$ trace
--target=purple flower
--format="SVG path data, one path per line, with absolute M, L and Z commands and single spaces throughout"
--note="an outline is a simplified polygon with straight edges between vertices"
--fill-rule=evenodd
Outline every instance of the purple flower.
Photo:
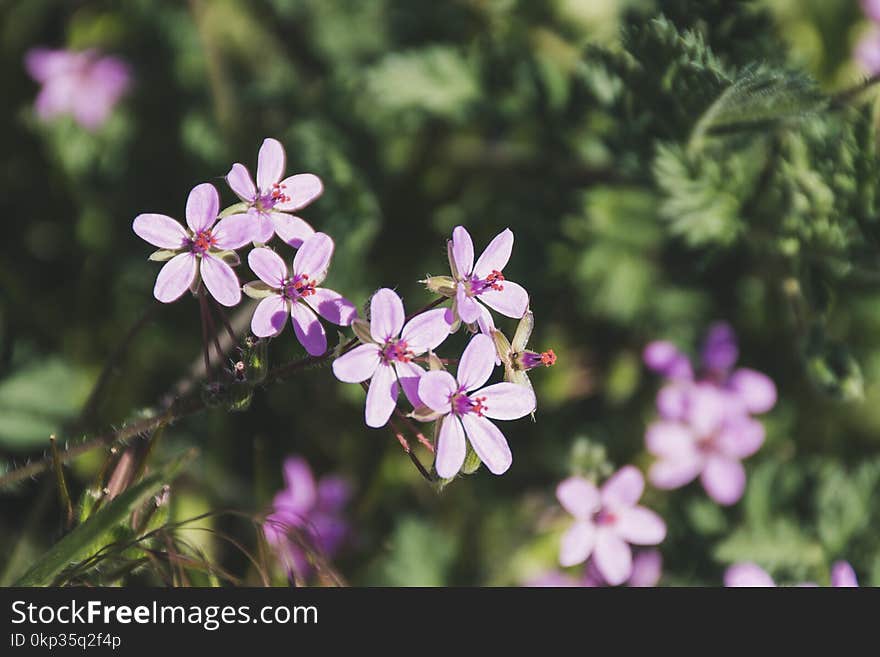
M 452 239 L 448 243 L 448 255 L 454 283 L 454 315 L 467 324 L 478 322 L 483 333 L 490 335 L 494 326 L 490 313 L 477 300 L 505 316 L 517 319 L 523 317 L 529 306 L 529 295 L 521 286 L 505 279 L 502 272 L 511 255 L 514 239 L 512 231 L 507 228 L 492 240 L 474 265 L 474 249 L 471 237 L 465 227 L 459 226 L 454 229 Z
M 376 429 L 386 424 L 396 406 L 400 387 L 414 407 L 421 405 L 418 395 L 419 382 L 424 370 L 413 362 L 413 358 L 437 347 L 448 337 L 450 328 L 446 319 L 447 309 L 440 308 L 421 313 L 404 325 L 405 315 L 402 301 L 394 291 L 383 287 L 373 295 L 370 304 L 369 342 L 360 345 L 336 359 L 333 364 L 333 372 L 339 380 L 350 383 L 359 383 L 367 380 L 371 381 L 367 395 L 365 411 L 366 424 Z
M 252 332 L 259 337 L 276 336 L 283 330 L 288 314 L 291 318 L 296 337 L 310 355 L 319 356 L 326 352 L 327 344 L 326 333 L 316 314 L 337 325 L 348 326 L 357 315 L 356 306 L 336 292 L 319 286 L 326 276 L 334 248 L 334 243 L 328 235 L 319 232 L 306 239 L 294 257 L 292 271 L 288 269 L 281 257 L 269 248 L 255 248 L 248 255 L 249 266 L 261 280 L 246 284 L 244 292 L 253 298 L 262 298 L 254 313 L 251 324 Z M 247 215 L 236 215 L 246 221 Z
M 741 562 L 731 566 L 724 572 L 724 587 L 775 587 L 776 584 L 770 575 L 758 565 L 752 562 Z M 830 577 L 831 587 L 859 587 L 855 572 L 849 563 L 844 561 L 838 561 L 833 564 Z M 816 584 L 807 582 L 797 585 L 801 587 L 812 587 Z
M 880 0 L 861 0 L 861 8 L 866 17 L 875 22 L 880 23 Z
M 313 174 L 298 174 L 282 179 L 285 169 L 286 158 L 284 149 L 280 142 L 271 138 L 265 138 L 258 154 L 257 181 L 256 186 L 247 168 L 239 163 L 234 164 L 226 176 L 228 185 L 248 207 L 246 215 L 252 220 L 254 242 L 267 243 L 275 233 L 286 243 L 297 248 L 316 231 L 301 218 L 289 214 L 305 207 L 320 196 L 324 190 L 321 180 Z
M 532 587 L 567 588 L 572 587 L 605 587 L 609 585 L 596 566 L 594 560 L 590 559 L 582 576 L 578 578 L 556 570 L 543 573 L 526 581 L 525 586 Z M 656 587 L 662 575 L 662 557 L 659 551 L 654 549 L 636 551 L 632 561 L 632 572 L 625 584 L 630 587 Z
M 857 62 L 870 75 L 880 73 L 880 28 L 873 26 L 859 39 L 854 49 L 854 57 Z
M 273 500 L 273 510 L 267 517 L 263 527 L 268 542 L 276 548 L 284 560 L 288 571 L 292 571 L 304 577 L 311 571 L 302 540 L 292 540 L 292 534 L 298 530 L 308 545 L 330 559 L 335 555 L 347 536 L 348 526 L 342 512 L 350 496 L 350 487 L 344 479 L 334 476 L 325 476 L 316 484 L 312 471 L 307 462 L 300 457 L 288 457 L 284 463 L 284 475 L 286 488 L 278 493 Z
M 175 301 L 188 289 L 196 286 L 198 273 L 212 297 L 225 306 L 233 306 L 239 303 L 241 296 L 240 284 L 227 259 L 237 264 L 237 256 L 231 252 L 250 241 L 250 228 L 241 217 L 226 217 L 215 224 L 219 210 L 219 197 L 216 189 L 210 183 L 203 183 L 192 189 L 187 200 L 185 213 L 188 230 L 172 217 L 160 214 L 140 214 L 134 219 L 133 230 L 140 237 L 160 249 L 150 256 L 152 260 L 167 261 L 160 271 L 154 289 L 154 297 L 165 304 Z
M 688 358 L 667 341 L 653 342 L 645 348 L 644 359 L 648 367 L 664 375 L 668 383 L 658 392 L 657 405 L 661 418 L 649 426 L 646 435 L 646 448 L 658 458 L 649 471 L 650 481 L 659 488 L 674 489 L 687 484 L 698 476 L 710 497 L 720 504 L 729 505 L 739 500 L 744 492 L 746 476 L 740 461 L 755 453 L 764 442 L 764 427 L 750 415 L 768 411 L 776 403 L 776 387 L 766 375 L 747 368 L 733 369 L 738 357 L 737 339 L 728 324 L 720 323 L 712 326 L 703 346 L 700 371 L 695 375 Z
M 854 570 L 850 564 L 845 561 L 837 561 L 832 566 L 830 577 L 831 586 L 845 588 L 858 587 L 858 581 Z
M 496 355 L 492 339 L 482 334 L 478 334 L 473 337 L 464 351 L 458 365 L 457 378 L 445 371 L 428 371 L 421 378 L 418 390 L 419 397 L 426 406 L 438 414 L 437 439 L 435 467 L 438 476 L 447 479 L 456 476 L 465 461 L 468 441 L 479 458 L 494 475 L 502 474 L 511 466 L 512 458 L 509 446 L 503 434 L 490 419 L 511 420 L 523 417 L 534 411 L 536 404 L 534 392 L 528 387 L 506 382 L 499 383 L 482 388 L 494 369 Z
M 604 581 L 613 586 L 621 584 L 631 577 L 633 569 L 632 553 L 629 544 L 642 545 L 656 545 L 664 540 L 666 533 L 665 523 L 655 512 L 636 504 L 644 491 L 644 478 L 634 466 L 625 466 L 608 479 L 601 489 L 582 477 L 570 477 L 559 484 L 556 493 L 560 503 L 576 520 L 562 538 L 559 559 L 561 565 L 567 567 L 582 563 L 591 556 L 596 568 Z
M 113 108 L 129 87 L 131 78 L 129 67 L 121 59 L 111 56 L 103 56 L 95 50 L 75 51 L 38 48 L 29 51 L 25 58 L 25 66 L 31 77 L 42 85 L 34 105 L 40 119 L 47 120 L 63 114 L 71 114 L 80 125 L 89 130 L 95 130 L 105 122 Z

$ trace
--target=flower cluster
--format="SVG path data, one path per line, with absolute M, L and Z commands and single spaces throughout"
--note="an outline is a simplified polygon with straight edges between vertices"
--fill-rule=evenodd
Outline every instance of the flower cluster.
M 106 121 L 114 107 L 131 85 L 131 75 L 128 65 L 117 57 L 102 55 L 94 50 L 77 51 L 36 48 L 29 51 L 25 58 L 25 67 L 30 76 L 42 86 L 35 102 L 35 110 L 41 119 L 48 120 L 61 115 L 70 114 L 77 123 L 89 130 L 96 130 Z
M 407 319 L 402 299 L 392 289 L 379 289 L 370 300 L 369 321 L 358 319 L 352 323 L 360 344 L 337 358 L 332 365 L 335 376 L 343 382 L 369 384 L 364 416 L 368 427 L 384 427 L 396 411 L 401 390 L 413 409 L 407 417 L 434 424 L 435 472 L 441 479 L 450 479 L 461 471 L 472 472 L 475 468 L 465 467 L 470 452 L 494 474 L 503 474 L 512 464 L 512 454 L 505 436 L 492 420 L 515 420 L 535 412 L 536 398 L 526 372 L 534 367 L 553 365 L 556 357 L 552 351 L 541 354 L 525 349 L 534 321 L 525 289 L 505 278 L 502 272 L 511 256 L 515 236 L 508 228 L 493 239 L 475 263 L 473 242 L 466 228 L 456 226 L 446 248 L 452 276 L 433 276 L 425 281 L 427 289 L 452 301 L 449 308 L 430 308 Z M 474 334 L 461 354 L 454 377 L 433 352 L 464 324 Z M 512 343 L 496 326 L 489 309 L 520 321 Z M 486 386 L 496 366 L 504 364 L 504 381 Z
M 356 338 L 342 347 L 332 366 L 335 376 L 343 382 L 360 383 L 368 388 L 365 411 L 366 425 L 376 428 L 385 426 L 396 411 L 408 421 L 434 422 L 436 441 L 428 446 L 436 453 L 434 468 L 437 476 L 447 480 L 461 471 L 470 450 L 492 473 L 501 474 L 511 466 L 512 456 L 507 440 L 492 420 L 514 420 L 535 412 L 536 398 L 526 372 L 536 367 L 553 365 L 556 358 L 554 351 L 539 353 L 526 349 L 534 322 L 526 290 L 502 274 L 513 250 L 514 235 L 508 228 L 495 237 L 475 262 L 472 236 L 461 226 L 455 228 L 447 249 L 452 276 L 435 276 L 424 282 L 429 290 L 440 296 L 428 307 L 407 319 L 402 299 L 391 289 L 379 289 L 369 301 L 369 320 L 359 319 L 356 306 L 340 294 L 323 286 L 334 250 L 333 240 L 293 214 L 319 197 L 324 189 L 318 176 L 306 173 L 285 177 L 285 152 L 280 142 L 267 137 L 259 150 L 256 183 L 243 163 L 233 164 L 225 179 L 240 201 L 222 211 L 216 187 L 206 182 L 191 190 L 185 209 L 186 226 L 165 214 L 147 213 L 136 216 L 133 231 L 158 249 L 150 258 L 165 263 L 155 280 L 154 297 L 165 304 L 177 300 L 188 290 L 204 301 L 209 294 L 220 306 L 231 307 L 241 302 L 241 293 L 258 300 L 250 328 L 259 339 L 279 336 L 290 317 L 296 337 L 312 358 L 327 353 L 327 336 L 319 317 L 338 326 L 353 326 Z M 433 351 L 463 326 L 474 335 L 460 357 L 455 377 L 448 372 Z M 246 262 L 258 279 L 241 286 L 233 268 L 241 263 L 237 250 L 252 243 Z M 497 328 L 489 309 L 520 321 L 512 342 Z M 269 243 L 277 236 L 279 243 L 297 250 L 290 266 Z M 408 418 L 397 408 L 400 390 L 413 407 Z M 486 385 L 498 365 L 504 366 L 504 381 Z M 449 299 L 450 307 L 435 307 Z
M 286 487 L 274 497 L 271 513 L 267 517 L 263 527 L 267 541 L 275 548 L 289 574 L 306 578 L 312 570 L 309 552 L 315 552 L 328 559 L 334 556 L 349 535 L 349 527 L 343 512 L 351 494 L 349 485 L 342 477 L 327 475 L 316 482 L 309 464 L 302 457 L 292 456 L 285 460 L 283 470 Z
M 318 317 L 341 326 L 348 326 L 357 315 L 356 307 L 338 293 L 320 286 L 327 274 L 334 249 L 333 240 L 326 234 L 314 231 L 304 220 L 288 213 L 303 208 L 320 195 L 323 188 L 319 179 L 311 174 L 299 174 L 284 178 L 285 152 L 278 140 L 266 138 L 259 150 L 256 187 L 244 165 L 235 163 L 227 175 L 228 185 L 243 201 L 221 212 L 219 195 L 212 183 L 199 184 L 190 193 L 185 207 L 186 228 L 168 215 L 149 213 L 137 215 L 133 224 L 134 233 L 160 249 L 152 254 L 151 260 L 167 261 L 160 271 L 154 289 L 155 298 L 164 304 L 178 300 L 188 289 L 199 295 L 203 287 L 221 306 L 230 307 L 240 303 L 242 289 L 249 296 L 260 300 L 251 322 L 252 332 L 258 337 L 274 337 L 282 331 L 289 316 L 298 340 L 311 356 L 320 356 L 327 351 L 326 332 Z M 233 269 L 241 261 L 236 251 L 249 243 L 256 247 L 248 254 L 248 264 L 258 279 L 242 287 Z M 298 249 L 290 268 L 276 252 L 266 245 L 276 234 L 284 243 Z
M 648 367 L 664 376 L 667 381 L 656 397 L 660 418 L 649 426 L 646 435 L 646 448 L 658 459 L 650 468 L 649 477 L 653 485 L 662 489 L 673 489 L 683 486 L 699 476 L 704 488 L 713 500 L 722 505 L 731 505 L 741 498 L 747 477 L 740 461 L 756 452 L 764 442 L 764 426 L 751 416 L 769 411 L 776 403 L 776 387 L 766 375 L 747 368 L 733 369 L 739 355 L 736 337 L 728 324 L 718 323 L 711 327 L 703 346 L 700 367 L 695 373 L 689 359 L 670 342 L 659 341 L 649 344 L 644 351 L 644 360 Z

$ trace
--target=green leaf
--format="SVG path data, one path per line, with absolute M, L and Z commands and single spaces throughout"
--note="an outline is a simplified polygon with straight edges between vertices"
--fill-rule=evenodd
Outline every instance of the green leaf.
M 164 483 L 171 479 L 192 456 L 193 452 L 184 457 L 162 471 L 154 473 L 126 490 L 68 534 L 46 552 L 14 585 L 28 587 L 50 586 L 61 572 L 70 565 L 77 563 L 96 553 L 112 540 L 108 540 L 108 534 L 127 519 L 131 513 L 147 500 L 152 495 L 159 491 Z
M 77 413 L 88 394 L 90 386 L 89 377 L 60 358 L 54 357 L 37 362 L 32 362 L 15 372 L 0 384 L 0 447 L 19 450 L 48 445 L 48 435 L 58 431 L 61 425 Z

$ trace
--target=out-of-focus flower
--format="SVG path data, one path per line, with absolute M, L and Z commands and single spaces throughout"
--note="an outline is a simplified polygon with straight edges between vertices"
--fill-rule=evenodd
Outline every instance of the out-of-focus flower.
M 751 562 L 743 562 L 731 566 L 725 571 L 724 578 L 724 585 L 727 587 L 774 587 L 775 583 L 770 575 L 756 564 Z
M 283 179 L 286 162 L 285 151 L 280 142 L 266 137 L 259 151 L 257 169 L 257 182 L 255 186 L 249 171 L 243 164 L 235 163 L 226 176 L 227 184 L 248 207 L 246 214 L 251 220 L 254 242 L 266 243 L 276 234 L 286 243 L 297 248 L 316 231 L 302 219 L 289 213 L 302 209 L 320 196 L 323 191 L 322 181 L 317 176 L 307 173 L 290 176 Z
M 259 337 L 277 336 L 283 329 L 289 314 L 297 338 L 310 355 L 317 356 L 325 353 L 327 346 L 326 333 L 316 314 L 337 325 L 348 326 L 357 315 L 357 310 L 354 304 L 332 290 L 319 286 L 326 276 L 334 248 L 333 240 L 325 233 L 315 233 L 305 241 L 295 255 L 291 273 L 280 256 L 269 248 L 254 248 L 248 255 L 249 267 L 261 279 L 244 285 L 245 293 L 254 298 L 262 299 L 254 313 L 251 324 L 252 332 Z M 247 221 L 246 215 L 236 215 L 241 220 Z
M 872 75 L 880 73 L 880 28 L 873 26 L 859 39 L 854 49 L 854 57 L 856 61 L 868 74 Z
M 730 566 L 724 573 L 724 586 L 729 587 L 775 587 L 776 584 L 770 575 L 758 565 L 752 562 L 741 562 Z M 857 579 L 854 571 L 849 563 L 844 561 L 838 561 L 833 564 L 830 577 L 831 587 L 858 587 Z M 802 587 L 813 587 L 817 585 L 809 582 L 796 585 Z
M 452 239 L 446 244 L 452 277 L 435 276 L 427 279 L 426 284 L 430 290 L 453 298 L 453 316 L 468 324 L 478 323 L 483 334 L 491 335 L 495 325 L 486 306 L 506 316 L 517 319 L 521 318 L 528 309 L 529 301 L 528 293 L 519 285 L 505 279 L 502 272 L 511 255 L 514 239 L 511 229 L 505 229 L 491 241 L 475 264 L 473 243 L 470 235 L 464 227 L 458 225 L 453 231 Z
M 880 23 L 880 0 L 861 0 L 861 8 L 866 17 L 873 21 Z
M 333 362 L 333 371 L 338 380 L 356 384 L 370 379 L 365 408 L 365 419 L 368 426 L 376 428 L 384 426 L 395 408 L 401 386 L 413 407 L 419 406 L 418 385 L 424 370 L 413 362 L 414 357 L 436 348 L 448 337 L 450 328 L 447 318 L 447 310 L 442 308 L 432 309 L 418 315 L 405 324 L 404 306 L 399 296 L 390 289 L 382 288 L 373 295 L 370 304 L 370 318 L 368 335 L 363 335 L 370 340 L 342 355 Z
M 128 65 L 118 57 L 100 54 L 97 50 L 76 51 L 35 48 L 26 53 L 25 66 L 31 77 L 42 85 L 35 103 L 36 112 L 41 119 L 46 120 L 65 114 L 72 115 L 76 122 L 88 130 L 95 130 L 104 123 L 117 103 L 130 86 L 131 74 Z
M 228 217 L 217 222 L 219 198 L 216 188 L 207 182 L 192 189 L 187 200 L 185 214 L 189 231 L 173 218 L 160 214 L 141 214 L 134 219 L 133 230 L 138 236 L 160 249 L 151 255 L 150 260 L 167 261 L 158 274 L 154 289 L 154 297 L 165 304 L 175 301 L 188 289 L 196 286 L 198 273 L 212 297 L 225 306 L 235 306 L 242 298 L 239 281 L 227 261 L 238 264 L 238 257 L 233 251 L 250 241 L 250 229 L 242 218 Z
M 264 522 L 264 533 L 269 543 L 274 546 L 284 561 L 286 569 L 305 578 L 312 569 L 307 554 L 310 549 L 316 551 L 328 559 L 334 557 L 349 533 L 349 527 L 342 512 L 350 496 L 350 487 L 344 479 L 336 476 L 325 476 L 316 483 L 310 465 L 302 457 L 292 456 L 284 461 L 284 476 L 286 487 L 276 495 L 273 501 L 273 509 Z
M 493 474 L 503 474 L 512 464 L 512 456 L 506 437 L 490 419 L 511 420 L 523 417 L 534 411 L 536 403 L 534 392 L 530 388 L 507 382 L 498 383 L 482 388 L 492 373 L 496 356 L 493 341 L 482 333 L 473 337 L 464 351 L 458 365 L 457 378 L 442 370 L 425 372 L 419 383 L 419 396 L 423 403 L 438 415 L 435 468 L 439 477 L 450 478 L 456 475 L 464 464 L 468 441 L 476 454 Z
M 733 369 L 738 357 L 736 337 L 728 324 L 720 323 L 711 327 L 703 346 L 700 370 L 695 374 L 687 358 L 671 343 L 664 341 L 651 343 L 645 348 L 644 359 L 648 367 L 664 375 L 668 381 L 657 395 L 657 406 L 661 419 L 651 424 L 646 433 L 646 448 L 658 458 L 649 471 L 650 481 L 659 488 L 672 489 L 685 485 L 698 476 L 710 497 L 720 504 L 729 505 L 739 500 L 744 492 L 746 476 L 740 461 L 755 453 L 764 442 L 764 427 L 750 415 L 769 411 L 776 403 L 776 386 L 766 375 L 748 368 Z
M 665 522 L 654 512 L 637 504 L 644 489 L 644 479 L 640 471 L 633 466 L 625 466 L 607 480 L 601 489 L 582 477 L 571 477 L 560 483 L 556 492 L 557 498 L 565 510 L 575 517 L 575 522 L 562 537 L 559 560 L 564 568 L 582 563 L 592 556 L 593 562 L 604 581 L 613 586 L 621 584 L 631 577 L 633 570 L 631 545 L 657 545 L 666 537 Z
M 498 358 L 505 368 L 504 380 L 531 388 L 531 383 L 527 371 L 540 366 L 547 367 L 554 365 L 556 361 L 556 355 L 552 349 L 540 353 L 528 350 L 526 347 L 534 326 L 534 317 L 531 310 L 527 310 L 518 325 L 512 341 L 508 341 L 507 337 L 498 329 L 493 329 L 490 334 L 494 341 Z
M 831 570 L 830 579 L 832 587 L 842 587 L 846 588 L 853 587 L 858 587 L 858 581 L 854 570 L 848 562 L 844 561 L 838 561 L 833 564 Z
M 662 557 L 659 550 L 641 550 L 635 553 L 632 560 L 632 571 L 625 583 L 628 587 L 643 588 L 655 587 L 662 576 Z M 591 587 L 604 587 L 609 585 L 596 565 L 592 558 L 587 564 L 584 575 L 582 586 Z

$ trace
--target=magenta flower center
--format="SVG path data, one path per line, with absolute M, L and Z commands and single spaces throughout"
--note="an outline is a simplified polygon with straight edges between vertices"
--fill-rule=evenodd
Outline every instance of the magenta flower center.
M 468 296 L 477 296 L 490 289 L 499 291 L 503 290 L 503 282 L 505 279 L 503 275 L 500 271 L 494 270 L 484 279 L 480 279 L 479 277 L 472 275 L 467 279 L 464 282 Z
M 256 208 L 261 211 L 271 210 L 276 204 L 291 201 L 290 197 L 285 191 L 286 185 L 279 183 L 275 183 L 268 191 L 258 196 L 255 202 Z
M 594 521 L 596 525 L 604 526 L 613 525 L 617 519 L 616 515 L 612 512 L 602 507 L 594 516 Z
M 188 239 L 188 244 L 190 251 L 198 255 L 202 255 L 210 249 L 215 247 L 217 242 L 216 237 L 213 236 L 210 229 L 206 229 L 201 231 L 200 231 Z
M 457 392 L 452 394 L 450 398 L 450 402 L 452 406 L 452 411 L 457 415 L 464 415 L 470 413 L 474 413 L 481 417 L 489 409 L 484 403 L 487 397 L 470 397 L 461 389 Z
M 293 278 L 285 279 L 282 284 L 281 295 L 285 300 L 294 301 L 302 297 L 306 297 L 316 293 L 316 281 L 310 279 L 307 274 L 301 274 Z
M 409 349 L 406 341 L 399 339 L 390 338 L 382 349 L 381 356 L 384 362 L 387 363 L 396 361 L 406 363 L 411 361 L 415 354 Z

